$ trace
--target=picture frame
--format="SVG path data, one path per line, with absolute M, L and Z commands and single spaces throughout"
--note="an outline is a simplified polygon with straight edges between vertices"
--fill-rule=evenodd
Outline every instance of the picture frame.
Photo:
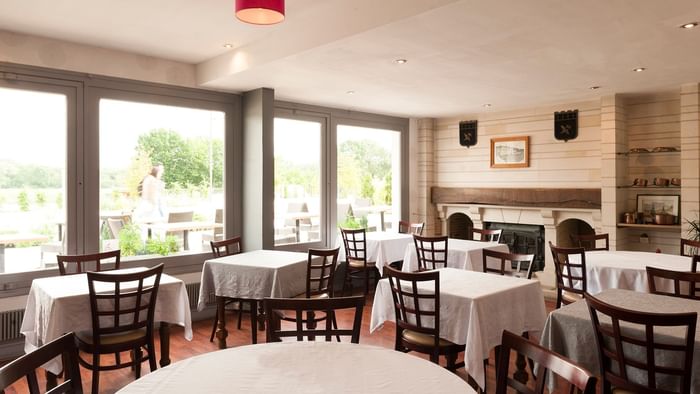
M 675 221 L 677 224 L 680 211 L 680 195 L 641 194 L 637 194 L 637 212 L 643 214 L 643 223 L 654 223 L 654 215 L 656 214 L 663 213 L 675 216 Z
M 515 137 L 510 137 L 492 138 L 490 145 L 490 168 L 520 168 L 529 167 L 529 136 L 517 136 Z

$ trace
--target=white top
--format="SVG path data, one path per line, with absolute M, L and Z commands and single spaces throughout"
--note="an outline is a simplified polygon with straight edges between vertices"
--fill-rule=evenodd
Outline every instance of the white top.
M 405 251 L 407 247 L 413 245 L 413 238 L 412 234 L 397 233 L 391 232 L 366 232 L 366 250 L 368 262 L 376 262 L 376 266 L 380 273 L 383 272 L 383 268 L 393 262 L 400 261 L 404 258 Z M 345 261 L 346 253 L 341 236 L 336 244 L 340 246 L 338 261 Z
M 198 306 L 199 310 L 204 310 L 209 294 L 213 293 L 218 296 L 237 298 L 262 299 L 266 297 L 292 297 L 305 292 L 308 255 L 304 253 L 273 250 L 258 250 L 207 260 L 203 265 Z
M 488 249 L 501 252 L 509 253 L 508 245 L 495 242 L 485 242 L 469 240 L 455 239 L 449 238 L 448 244 L 447 267 L 475 271 L 483 272 L 483 253 L 483 249 Z M 418 270 L 418 262 L 415 247 L 412 242 L 411 245 L 405 249 L 404 261 L 402 269 L 405 272 L 414 272 Z M 489 267 L 500 268 L 500 260 L 493 260 L 493 265 L 488 260 Z M 512 271 L 511 267 L 506 263 L 506 271 Z
M 490 350 L 500 344 L 503 330 L 508 330 L 515 333 L 530 332 L 537 333 L 542 330 L 546 317 L 546 311 L 542 291 L 538 282 L 526 279 L 451 268 L 439 269 L 440 275 L 440 336 L 454 343 L 466 345 L 465 359 L 466 369 L 481 387 L 484 387 L 485 377 L 482 361 L 487 358 Z M 388 279 L 381 279 L 378 284 L 374 298 L 369 332 L 379 329 L 385 321 L 396 321 L 392 295 Z
M 587 280 L 587 291 L 594 295 L 606 289 L 625 289 L 640 292 L 648 292 L 648 283 L 646 271 L 646 266 L 654 267 L 677 271 L 691 271 L 691 257 L 666 254 L 629 251 L 593 251 L 585 253 Z M 660 290 L 672 291 L 672 282 L 659 280 L 656 287 Z
M 25 352 L 31 352 L 38 347 L 55 339 L 68 332 L 92 329 L 91 311 L 87 276 L 86 274 L 72 275 L 35 279 L 32 283 L 27 300 L 25 312 L 20 331 L 25 337 Z M 190 309 L 186 288 L 183 281 L 166 274 L 162 274 L 158 291 L 155 312 L 155 320 L 183 326 L 186 340 L 192 340 L 192 333 Z M 61 371 L 61 362 L 57 359 L 44 366 L 51 372 L 57 374 Z M 104 271 L 108 273 L 133 272 L 137 269 L 125 269 L 121 270 Z
M 326 342 L 285 342 L 244 346 L 208 353 L 181 361 L 146 375 L 124 387 L 119 393 L 126 394 L 149 393 L 312 393 L 345 393 L 382 394 L 391 393 L 403 394 L 450 393 L 467 394 L 476 392 L 458 376 L 437 365 L 418 357 L 384 348 L 348 343 Z

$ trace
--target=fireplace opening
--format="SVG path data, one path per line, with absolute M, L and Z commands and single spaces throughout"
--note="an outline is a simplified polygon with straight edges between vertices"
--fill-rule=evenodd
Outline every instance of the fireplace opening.
M 557 225 L 556 232 L 556 245 L 560 247 L 577 247 L 580 245 L 575 245 L 571 239 L 571 235 L 591 235 L 595 234 L 594 229 L 585 221 L 577 219 L 567 219 Z
M 461 213 L 455 213 L 450 216 L 447 221 L 447 232 L 449 238 L 458 239 L 472 239 L 473 233 L 473 223 L 471 219 L 465 214 Z
M 511 253 L 526 254 L 532 254 L 534 255 L 532 272 L 544 270 L 545 254 L 545 247 L 544 226 L 538 225 L 510 223 L 486 222 L 484 227 L 490 229 L 502 229 L 500 243 L 507 244 Z

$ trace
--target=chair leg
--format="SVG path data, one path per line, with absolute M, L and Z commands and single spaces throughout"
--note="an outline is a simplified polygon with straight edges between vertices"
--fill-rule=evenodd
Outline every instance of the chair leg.
M 215 313 L 214 323 L 212 329 L 212 331 L 210 337 L 210 342 L 214 342 L 213 341 L 217 328 L 218 322 L 218 313 L 219 312 Z
M 238 301 L 238 312 L 237 329 L 239 330 L 241 329 L 242 313 L 243 305 L 243 301 L 241 300 L 242 301 Z
M 149 359 L 149 367 L 151 372 L 153 372 L 157 370 L 157 363 L 154 342 L 153 338 L 152 337 L 149 341 L 148 346 L 148 350 L 147 348 Z
M 456 365 L 457 353 L 453 352 L 451 352 L 446 354 L 447 367 L 446 365 L 446 367 L 449 371 L 454 372 L 456 371 Z
M 365 288 L 364 295 L 367 296 L 369 292 L 369 281 L 370 271 L 367 269 L 364 270 L 365 282 Z
M 93 353 L 92 372 L 92 381 L 91 390 L 92 394 L 99 394 L 99 379 L 100 355 L 97 353 Z
M 335 311 L 331 311 L 332 324 L 333 328 L 333 329 L 337 330 L 338 328 L 336 316 Z M 341 342 L 340 336 L 336 334 L 336 338 L 338 342 Z

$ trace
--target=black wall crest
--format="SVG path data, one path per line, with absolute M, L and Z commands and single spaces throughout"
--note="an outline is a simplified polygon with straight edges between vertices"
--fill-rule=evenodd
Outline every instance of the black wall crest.
M 471 121 L 461 121 L 459 124 L 459 139 L 460 145 L 468 147 L 475 145 L 477 142 L 477 120 L 473 120 Z
M 554 134 L 556 139 L 566 141 L 575 139 L 578 135 L 578 110 L 573 110 L 569 111 L 554 112 Z

